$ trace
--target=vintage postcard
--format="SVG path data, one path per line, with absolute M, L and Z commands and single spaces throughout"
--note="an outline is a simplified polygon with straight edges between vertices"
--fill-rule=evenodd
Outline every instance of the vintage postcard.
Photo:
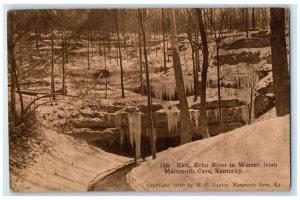
M 149 191 L 286 191 L 290 190 L 290 27 L 289 8 L 200 8 L 177 8 L 57 9 L 8 10 L 7 15 L 7 64 L 9 119 L 9 183 L 11 192 L 30 192 Z

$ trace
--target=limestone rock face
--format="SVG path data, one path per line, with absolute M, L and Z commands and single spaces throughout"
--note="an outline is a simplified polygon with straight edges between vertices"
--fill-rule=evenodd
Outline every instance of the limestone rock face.
M 271 109 L 275 106 L 275 101 L 274 96 L 259 95 L 255 98 L 254 103 L 254 108 L 255 106 L 254 114 L 255 118 L 257 118 L 265 113 Z
M 260 62 L 261 60 L 260 56 L 260 52 L 258 51 L 254 52 L 246 51 L 241 51 L 243 52 L 236 54 L 238 53 L 229 54 L 219 55 L 219 64 L 222 65 L 228 64 L 229 65 L 236 65 L 242 62 L 245 62 L 251 64 L 256 64 Z M 215 65 L 216 65 L 216 62 L 212 63 Z M 216 60 L 216 57 L 213 58 Z

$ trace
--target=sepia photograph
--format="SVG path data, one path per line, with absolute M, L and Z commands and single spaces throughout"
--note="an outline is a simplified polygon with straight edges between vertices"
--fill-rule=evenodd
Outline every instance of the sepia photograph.
M 6 23 L 7 67 L 8 135 L 9 160 L 3 161 L 9 163 L 9 188 L 11 192 L 153 192 L 254 191 L 289 191 L 291 186 L 290 81 L 291 62 L 290 39 L 290 11 L 288 7 L 245 7 L 141 8 L 91 8 L 77 9 L 11 9 L 6 14 Z

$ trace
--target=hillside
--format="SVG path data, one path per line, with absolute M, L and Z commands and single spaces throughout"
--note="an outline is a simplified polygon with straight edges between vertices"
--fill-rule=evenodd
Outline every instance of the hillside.
M 90 145 L 82 140 L 75 139 L 71 136 L 59 133 L 46 127 L 40 123 L 38 130 L 42 138 L 40 141 L 33 141 L 28 144 L 36 147 L 33 152 L 34 156 L 26 168 L 10 170 L 10 189 L 15 192 L 40 192 L 59 191 L 63 192 L 82 191 L 87 191 L 89 186 L 100 179 L 104 176 L 132 161 L 132 159 L 112 154 Z M 25 162 L 20 160 L 19 159 L 18 163 Z
M 231 190 L 235 191 L 240 190 L 288 190 L 290 182 L 290 156 L 286 156 L 290 154 L 290 130 L 289 126 L 290 116 L 287 116 L 279 118 L 275 118 L 257 123 L 234 130 L 225 134 L 221 134 L 212 138 L 197 141 L 178 147 L 169 149 L 158 154 L 156 161 L 149 158 L 138 167 L 133 169 L 127 176 L 127 180 L 132 188 L 138 191 L 198 191 Z M 161 168 L 162 163 L 168 163 L 171 169 L 182 169 L 187 170 L 185 173 L 165 172 L 164 168 Z M 239 162 L 254 163 L 258 166 L 250 167 L 243 167 L 239 166 Z M 178 163 L 189 163 L 190 167 L 178 167 Z M 221 173 L 221 170 L 227 170 L 234 169 L 233 173 Z M 264 163 L 273 163 L 271 167 L 264 167 Z M 237 166 L 231 169 L 228 163 L 232 163 Z M 191 169 L 195 169 L 195 174 L 187 171 Z M 201 163 L 209 165 L 206 167 L 201 165 Z M 193 187 L 187 186 L 193 182 Z M 275 182 L 281 185 L 275 187 Z M 202 173 L 197 173 L 199 168 Z M 211 173 L 206 170 L 212 170 Z M 206 182 L 210 184 L 205 186 Z M 201 188 L 198 184 L 202 184 Z M 265 183 L 265 187 L 261 186 Z

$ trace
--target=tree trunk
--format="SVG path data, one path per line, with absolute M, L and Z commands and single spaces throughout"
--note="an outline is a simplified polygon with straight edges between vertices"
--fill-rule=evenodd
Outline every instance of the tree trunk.
M 14 119 L 14 123 L 19 124 L 23 122 L 24 114 L 24 104 L 23 97 L 21 91 L 17 73 L 18 69 L 17 71 L 16 59 L 15 61 L 14 51 L 11 51 L 10 55 L 11 73 L 11 82 L 12 86 L 11 91 L 11 104 L 13 103 L 15 105 L 11 105 L 12 114 L 12 115 Z M 16 98 L 15 93 L 16 91 L 19 95 L 20 107 L 20 116 L 19 120 L 17 120 L 16 103 Z
M 218 121 L 221 126 L 223 123 L 222 117 L 221 100 L 221 94 L 220 71 L 219 56 L 219 52 L 221 40 L 222 27 L 223 19 L 223 17 L 219 23 L 218 21 L 219 26 L 219 30 L 218 28 L 219 33 L 217 36 L 217 31 L 213 24 L 212 25 L 214 29 L 213 29 L 215 41 L 216 49 L 216 56 L 217 74 L 217 80 L 218 98 Z
M 13 57 L 12 61 L 13 61 L 12 65 L 14 66 L 13 69 L 14 69 L 13 73 L 14 83 L 15 81 L 16 90 L 19 95 L 20 107 L 20 119 L 18 123 L 19 124 L 21 124 L 23 122 L 24 116 L 24 104 L 23 97 L 21 91 L 19 82 L 19 78 L 17 72 L 18 71 L 16 61 L 13 55 L 12 59 Z
M 219 114 L 219 118 L 218 120 L 221 125 L 223 124 L 222 116 L 221 101 L 221 91 L 220 76 L 220 71 L 219 56 L 219 41 L 216 41 L 217 50 L 216 51 L 217 69 L 217 78 L 218 94 L 218 104 Z
M 139 57 L 140 73 L 140 81 L 141 95 L 144 95 L 144 91 L 143 78 L 143 70 L 142 55 L 142 41 L 141 34 L 141 30 L 139 30 L 139 35 L 138 33 L 139 41 Z
M 126 19 L 125 14 L 125 9 L 122 9 L 122 24 L 123 28 L 122 26 L 123 31 L 123 35 L 124 45 L 125 50 L 126 48 L 126 38 L 125 23 L 125 17 Z
M 51 30 L 52 35 L 51 33 L 51 54 L 52 58 L 51 62 L 52 60 L 51 65 L 51 100 L 55 100 L 55 90 L 54 75 L 54 38 L 53 27 Z
M 169 41 L 167 39 L 167 51 L 166 49 L 167 57 L 167 61 L 169 62 L 170 61 L 169 58 Z
M 249 23 L 248 12 L 248 8 L 246 8 L 244 9 L 245 13 L 245 25 L 246 37 L 249 38 Z
M 99 52 L 99 56 L 103 55 L 102 54 L 101 50 L 102 52 L 101 45 L 100 32 L 98 32 L 98 40 Z
M 197 101 L 198 95 L 198 71 L 196 65 L 195 57 L 195 53 L 196 52 L 192 51 L 192 58 L 193 68 L 194 84 L 194 100 L 193 100 L 194 102 Z
M 11 97 L 10 112 L 8 113 L 11 113 L 13 122 L 16 123 L 17 123 L 17 119 L 16 102 L 16 98 L 15 94 L 16 90 L 14 74 L 16 70 L 15 67 L 14 63 L 16 63 L 12 60 L 14 60 L 14 34 L 13 19 L 12 14 L 8 14 L 8 35 L 7 33 L 8 40 L 7 38 L 8 44 L 8 63 L 10 67 L 9 73 L 10 73 L 11 88 L 10 99 Z
M 264 28 L 267 28 L 268 23 L 267 12 L 267 8 L 264 8 Z
M 64 51 L 65 53 L 64 40 L 64 32 L 62 29 L 62 95 L 65 95 L 66 88 L 65 87 L 65 58 L 64 53 L 65 55 Z
M 231 10 L 230 8 L 228 12 L 230 13 L 228 13 L 229 15 L 229 32 L 232 33 L 232 17 Z
M 67 30 L 64 38 L 64 42 L 65 56 L 65 63 L 68 63 L 68 51 L 67 36 Z
M 91 46 L 91 55 L 93 58 L 93 31 L 90 32 Z
M 88 71 L 90 68 L 90 56 L 89 43 L 89 37 L 87 40 L 87 47 L 88 61 Z
M 14 26 L 13 14 L 9 14 L 8 17 L 8 61 L 10 66 L 11 84 L 11 109 L 13 120 L 14 125 L 18 125 L 23 122 L 24 114 L 25 114 L 23 97 L 21 91 L 19 82 L 18 71 L 17 65 L 15 57 L 15 46 L 17 42 L 13 39 L 16 34 L 14 30 Z M 20 118 L 18 119 L 17 111 L 16 110 L 16 98 L 15 94 L 17 91 L 19 95 L 20 107 Z
M 106 56 L 106 49 L 104 44 L 103 46 L 104 56 L 103 54 L 104 58 L 105 72 L 107 72 Z M 107 99 L 107 93 L 108 87 L 108 83 L 107 79 L 108 77 L 107 76 L 109 75 L 106 75 L 105 78 L 105 99 Z
M 237 29 L 236 24 L 236 11 L 234 7 L 233 10 L 233 29 L 236 30 Z
M 196 12 L 199 26 L 200 34 L 202 42 L 203 62 L 203 66 L 201 76 L 201 107 L 200 128 L 201 129 L 202 137 L 205 138 L 210 137 L 207 126 L 207 122 L 206 103 L 206 83 L 207 79 L 208 63 L 208 53 L 209 55 L 208 48 L 206 34 L 205 29 L 203 23 L 202 14 L 202 10 L 198 8 L 195 9 Z
M 165 42 L 166 42 L 165 39 L 166 41 L 165 35 L 165 31 L 166 33 L 165 28 L 165 14 L 164 9 L 161 9 L 162 13 L 162 22 L 163 38 L 163 50 L 164 66 L 164 73 L 167 73 L 166 60 L 166 51 L 165 47 L 166 49 L 165 45 L 166 47 Z
M 173 61 L 175 77 L 176 85 L 177 96 L 178 96 L 180 107 L 180 136 L 181 144 L 184 144 L 192 141 L 191 127 L 190 122 L 190 118 L 188 104 L 186 96 L 184 84 L 184 80 L 181 66 L 179 54 L 178 43 L 176 25 L 175 12 L 174 8 L 169 11 L 170 21 L 171 37 Z
M 188 20 L 187 33 L 188 39 L 190 43 L 190 45 L 192 52 L 192 57 L 193 71 L 194 89 L 194 102 L 197 101 L 198 95 L 198 69 L 196 74 L 196 70 L 195 55 L 195 47 L 193 39 L 192 30 L 191 23 L 192 25 L 192 19 L 189 11 L 187 8 Z M 199 41 L 198 44 L 196 41 L 197 45 L 198 45 Z
M 197 48 L 196 52 L 195 50 L 195 54 L 194 63 L 195 61 L 194 72 L 194 101 L 196 101 L 198 96 L 198 81 L 199 83 L 198 77 L 198 73 L 200 70 L 200 59 L 199 48 Z M 197 23 L 195 26 L 195 41 L 198 46 L 199 43 L 199 29 Z
M 254 31 L 256 27 L 255 26 L 255 8 L 252 8 L 252 28 Z
M 200 58 L 199 50 L 198 48 L 195 52 L 195 60 L 197 76 L 197 82 L 198 80 L 198 71 L 200 71 L 200 61 L 199 57 Z M 195 30 L 195 40 L 196 44 L 199 44 L 199 29 L 197 24 L 196 23 Z
M 157 27 L 157 15 L 155 15 L 155 28 L 154 26 L 155 30 L 155 53 L 157 58 L 158 53 L 157 55 L 158 50 L 157 46 L 156 48 L 157 42 L 157 37 L 158 33 L 156 32 L 158 32 Z
M 36 23 L 34 28 L 35 30 L 35 37 L 36 49 L 38 50 L 39 49 L 38 42 L 38 37 Z
M 210 12 L 210 17 L 211 15 L 210 19 L 211 29 L 211 34 L 213 31 L 213 10 L 211 7 Z
M 117 63 L 117 66 L 119 66 L 119 61 L 118 63 L 119 56 L 119 52 L 117 50 L 117 54 L 115 58 L 115 62 Z M 114 41 L 116 41 L 116 37 L 114 37 Z M 120 43 L 121 45 L 121 40 Z M 118 49 L 119 51 L 119 48 Z
M 152 111 L 151 98 L 150 83 L 149 76 L 148 61 L 147 59 L 146 36 L 143 23 L 143 19 L 141 10 L 139 8 L 138 12 L 140 25 L 143 38 L 143 42 L 144 54 L 146 75 L 147 89 L 147 95 L 148 111 L 150 126 L 150 137 L 151 145 L 152 159 L 156 159 L 156 148 L 154 136 L 153 127 L 153 120 Z
M 111 58 L 110 53 L 111 55 L 110 51 L 111 53 L 110 42 L 110 33 L 108 29 L 107 31 L 107 36 L 108 44 L 108 48 L 109 56 L 108 54 L 110 65 L 111 63 Z
M 120 77 L 121 81 L 121 87 L 122 93 L 121 91 L 122 95 L 121 93 L 122 98 L 125 98 L 124 88 L 123 77 L 123 72 L 122 57 L 121 50 L 120 39 L 119 32 L 118 23 L 117 14 L 117 10 L 115 10 L 115 22 L 117 34 L 118 44 L 119 53 L 120 65 L 120 72 L 121 70 L 120 74 L 121 73 Z
M 15 91 L 16 91 L 14 75 L 13 74 L 13 70 L 14 70 L 11 64 L 10 76 L 11 84 L 11 99 L 10 112 L 12 115 L 13 120 L 16 124 L 17 117 L 16 106 L 16 100 Z
M 276 112 L 277 116 L 282 116 L 286 115 L 290 113 L 290 79 L 288 69 L 287 52 L 286 48 L 285 29 L 285 12 L 284 8 L 271 8 L 271 43 L 272 61 L 272 65 L 274 88 L 275 102 Z

